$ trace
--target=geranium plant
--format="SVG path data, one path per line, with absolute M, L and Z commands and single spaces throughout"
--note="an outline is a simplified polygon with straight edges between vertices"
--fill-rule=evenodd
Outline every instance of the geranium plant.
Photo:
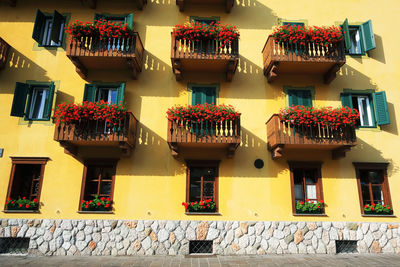
M 82 210 L 85 211 L 107 211 L 111 210 L 111 199 L 109 198 L 102 197 L 100 198 L 96 195 L 93 200 L 82 200 L 81 207 Z
M 215 23 L 213 21 L 209 24 L 195 22 L 179 25 L 175 25 L 173 30 L 173 34 L 176 39 L 181 39 L 188 40 L 189 42 L 193 41 L 208 40 L 216 40 L 222 42 L 222 45 L 227 45 L 235 40 L 239 40 L 240 34 L 236 27 L 229 24 L 227 25 L 221 25 L 220 22 Z
M 323 200 L 319 201 L 312 201 L 308 199 L 305 200 L 307 201 L 297 201 L 296 206 L 296 213 L 303 214 L 322 214 L 323 212 L 324 205 L 325 205 Z
M 329 46 L 329 44 L 335 44 L 345 40 L 340 27 L 332 26 L 328 27 L 324 26 L 322 27 L 314 26 L 308 27 L 301 25 L 292 25 L 288 24 L 288 25 L 279 26 L 274 29 L 272 35 L 277 43 L 285 43 L 303 45 L 310 42 L 324 46 Z
M 383 204 L 379 202 L 380 203 L 375 204 L 375 203 L 370 204 L 366 204 L 364 207 L 364 213 L 367 214 L 386 215 L 390 215 L 393 213 L 393 209 L 388 205 Z
M 121 104 L 111 104 L 107 102 L 102 101 L 98 102 L 89 102 L 85 101 L 81 104 L 67 103 L 62 103 L 56 106 L 54 114 L 53 120 L 58 123 L 77 123 L 83 120 L 89 121 L 92 120 L 100 120 L 106 122 L 110 126 L 117 126 L 125 117 L 127 111 L 125 107 Z
M 324 126 L 335 128 L 344 127 L 348 126 L 353 127 L 357 124 L 357 120 L 359 119 L 359 114 L 358 110 L 347 107 L 337 108 L 328 107 L 318 108 L 302 106 L 292 106 L 287 108 L 282 108 L 278 114 L 281 121 L 292 125 L 303 126 L 318 126 L 326 127 Z
M 7 210 L 35 210 L 37 209 L 39 204 L 37 199 L 35 198 L 32 200 L 29 199 L 25 197 L 21 197 L 23 198 L 14 199 L 8 198 L 8 199 L 5 204 Z
M 198 123 L 206 121 L 213 122 L 222 122 L 226 120 L 236 120 L 240 117 L 240 113 L 236 112 L 234 108 L 230 105 L 216 105 L 205 103 L 207 104 L 202 104 L 182 106 L 178 105 L 168 109 L 167 116 L 170 121 L 181 121 L 191 123 Z
M 216 203 L 211 200 L 213 199 L 207 199 L 203 201 L 187 202 L 182 202 L 182 204 L 187 212 L 215 212 L 216 210 Z
M 84 22 L 76 20 L 65 26 L 65 32 L 69 34 L 70 38 L 77 40 L 79 40 L 83 37 L 96 37 L 100 38 L 100 40 L 108 38 L 131 37 L 134 33 L 132 29 L 130 29 L 126 23 L 109 21 L 105 19 L 97 20 L 96 19 L 95 23 L 89 22 Z

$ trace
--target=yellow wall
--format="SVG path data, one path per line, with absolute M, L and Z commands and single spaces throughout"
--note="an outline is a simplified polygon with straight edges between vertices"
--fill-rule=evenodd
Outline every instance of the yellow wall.
M 295 0 L 236 1 L 231 14 L 225 14 L 223 8 L 196 7 L 188 6 L 182 14 L 173 0 L 150 1 L 143 11 L 138 11 L 130 1 L 113 1 L 99 0 L 96 11 L 80 5 L 80 1 L 57 1 L 56 9 L 61 13 L 71 13 L 71 20 L 92 21 L 94 13 L 135 13 L 134 26 L 139 33 L 146 50 L 142 72 L 137 80 L 132 80 L 128 71 L 90 71 L 87 82 L 79 77 L 72 62 L 67 58 L 63 49 L 53 50 L 37 49 L 32 34 L 36 7 L 47 13 L 54 10 L 54 1 L 27 0 L 19 2 L 16 8 L 8 7 L 4 1 L 0 2 L 0 36 L 13 47 L 7 67 L 0 74 L 0 147 L 4 147 L 4 154 L 0 161 L 0 207 L 4 206 L 11 169 L 11 156 L 47 157 L 51 159 L 46 166 L 42 189 L 40 214 L 0 214 L 5 218 L 77 218 L 190 220 L 280 220 L 287 221 L 310 220 L 349 221 L 397 221 L 397 218 L 361 218 L 355 171 L 352 162 L 389 162 L 388 174 L 394 214 L 400 213 L 400 196 L 396 193 L 400 187 L 398 140 L 399 106 L 395 106 L 396 99 L 400 99 L 398 85 L 400 58 L 398 46 L 400 38 L 391 25 L 400 12 L 399 0 L 386 0 L 384 6 L 372 0 L 299 1 Z M 118 162 L 114 194 L 114 214 L 94 215 L 77 213 L 83 170 L 83 164 L 65 153 L 58 143 L 53 140 L 54 126 L 47 123 L 24 124 L 19 118 L 9 116 L 13 97 L 15 83 L 27 80 L 46 81 L 60 81 L 55 102 L 72 101 L 81 102 L 85 83 L 95 81 L 109 82 L 126 81 L 125 98 L 128 107 L 139 120 L 138 141 L 131 157 L 122 159 Z M 200 83 L 220 83 L 219 103 L 233 104 L 242 114 L 242 142 L 233 159 L 222 159 L 219 172 L 219 210 L 222 216 L 186 216 L 180 202 L 185 200 L 186 178 L 184 161 L 173 158 L 166 142 L 167 132 L 166 110 L 175 104 L 188 104 L 187 82 Z M 342 159 L 332 161 L 328 152 L 291 153 L 279 160 L 272 161 L 266 145 L 266 120 L 285 105 L 283 86 L 315 86 L 315 106 L 340 106 L 340 93 L 344 88 L 385 90 L 388 99 L 391 124 L 374 130 L 357 130 L 358 145 Z M 348 18 L 350 23 L 372 20 L 377 48 L 370 53 L 370 57 L 347 57 L 347 62 L 330 85 L 324 85 L 320 76 L 281 76 L 270 85 L 263 74 L 261 49 L 279 19 L 307 20 L 308 25 L 332 25 Z M 176 82 L 170 64 L 170 33 L 174 25 L 188 20 L 192 16 L 220 16 L 222 23 L 236 24 L 241 33 L 239 66 L 231 83 L 225 82 L 223 75 L 186 75 L 184 81 Z M 293 217 L 291 207 L 290 182 L 287 161 L 294 160 L 322 160 L 322 178 L 327 217 Z M 264 159 L 264 169 L 257 170 L 253 165 L 256 158 Z

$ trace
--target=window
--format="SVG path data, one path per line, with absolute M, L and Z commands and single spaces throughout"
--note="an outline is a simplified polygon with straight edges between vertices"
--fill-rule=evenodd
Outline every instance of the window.
M 312 95 L 311 90 L 305 90 L 291 89 L 287 90 L 287 91 L 289 106 L 304 105 L 302 106 L 312 107 Z
M 190 18 L 190 22 L 198 22 L 198 23 L 210 25 L 211 23 L 215 23 L 214 24 L 220 21 L 220 17 L 201 17 L 191 16 Z
M 364 205 L 375 203 L 375 204 L 380 203 L 391 206 L 391 201 L 389 187 L 387 179 L 387 169 L 388 163 L 364 163 L 352 162 L 355 167 L 360 201 L 360 205 L 362 214 L 364 214 Z
M 37 43 L 38 41 L 39 46 L 56 47 L 61 46 L 63 37 L 64 29 L 64 25 L 66 21 L 66 18 L 55 10 L 54 11 L 53 15 L 46 15 L 38 9 L 36 15 L 34 27 L 32 37 Z
M 373 93 L 366 93 L 354 91 L 354 93 L 350 91 L 341 94 L 342 105 L 345 106 L 356 109 L 360 112 L 360 118 L 358 122 L 358 127 L 376 127 L 376 125 L 383 125 L 390 124 L 390 120 L 386 98 L 386 95 L 384 91 Z
M 21 83 L 17 82 L 15 88 L 14 95 L 11 112 L 11 116 L 23 117 L 27 120 L 39 120 L 46 121 L 50 120 L 51 111 L 52 107 L 54 91 L 54 83 L 33 84 Z
M 128 28 L 133 29 L 133 20 L 134 14 L 130 13 L 132 14 L 124 15 L 119 15 L 101 14 L 95 14 L 94 19 L 95 22 L 99 20 L 101 20 L 106 19 L 107 21 L 119 23 L 120 21 L 122 26 L 123 25 L 126 23 Z
M 36 199 L 38 204 L 40 199 L 40 194 L 42 185 L 45 166 L 49 158 L 34 158 L 12 157 L 12 166 L 10 180 L 8 189 L 7 198 L 8 199 L 16 200 L 20 198 L 24 198 L 28 199 L 32 201 Z
M 296 212 L 296 205 L 298 201 L 301 202 L 301 201 L 305 202 L 307 200 L 318 202 L 323 201 L 323 196 L 321 174 L 321 162 L 289 162 L 291 180 L 292 202 L 292 208 L 294 215 Z
M 295 26 L 305 26 L 305 23 L 301 22 L 293 22 L 290 21 L 286 22 L 282 22 L 283 27 L 284 26 L 288 25 Z
M 186 202 L 204 201 L 205 200 L 210 199 L 215 202 L 217 207 L 215 211 L 218 211 L 218 171 L 219 161 L 188 161 L 187 164 L 187 187 Z
M 117 160 L 112 159 L 110 160 L 90 160 L 85 162 L 83 177 L 80 204 L 83 200 L 88 201 L 93 200 L 97 196 L 100 198 L 109 198 L 112 203 L 115 178 Z M 81 210 L 81 205 L 79 205 L 79 210 Z
M 217 85 L 189 85 L 189 90 L 193 91 L 192 92 L 192 105 L 209 103 L 207 104 L 216 104 L 217 89 Z
M 376 47 L 373 30 L 372 29 L 372 21 L 370 20 L 360 25 L 349 25 L 347 18 L 341 26 L 343 30 L 344 34 L 346 53 L 352 55 L 362 55 Z
M 91 84 L 87 84 L 85 85 L 83 101 L 95 102 L 99 102 L 102 100 L 111 104 L 123 104 L 123 100 L 124 94 L 125 83 L 122 83 L 118 85 L 105 85 Z

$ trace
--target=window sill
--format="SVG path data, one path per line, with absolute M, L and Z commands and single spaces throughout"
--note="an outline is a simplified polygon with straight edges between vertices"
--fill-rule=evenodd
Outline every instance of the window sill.
M 40 211 L 38 210 L 3 210 L 3 213 L 40 213 Z
M 328 217 L 328 215 L 324 214 L 306 214 L 308 213 L 301 214 L 293 213 L 293 216 L 311 216 L 324 217 Z
M 365 217 L 384 217 L 397 218 L 397 216 L 395 215 L 389 215 L 381 214 L 383 215 L 379 214 L 374 215 L 376 214 L 363 214 L 360 216 Z
M 185 212 L 185 215 L 209 215 L 220 216 L 223 215 L 217 212 Z
M 114 212 L 112 211 L 77 211 L 77 213 L 82 214 L 114 214 Z

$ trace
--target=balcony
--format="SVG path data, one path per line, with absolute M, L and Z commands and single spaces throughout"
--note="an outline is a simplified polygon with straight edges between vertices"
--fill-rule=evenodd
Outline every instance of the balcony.
M 226 150 L 227 156 L 228 158 L 232 158 L 241 141 L 241 137 L 240 136 L 241 132 L 240 119 L 236 120 L 226 120 L 222 122 L 202 122 L 194 124 L 192 123 L 187 123 L 183 121 L 172 121 L 168 120 L 168 132 L 167 141 L 173 155 L 176 159 L 183 151 L 196 153 L 199 149 L 206 150 L 208 155 L 214 155 L 217 149 L 222 149 Z
M 171 59 L 173 70 L 177 80 L 181 80 L 183 77 L 183 73 L 190 72 L 199 72 L 210 73 L 221 72 L 226 74 L 226 80 L 231 81 L 236 70 L 239 58 L 238 40 L 233 41 L 230 45 L 223 46 L 221 41 L 213 40 L 208 40 L 196 41 L 189 43 L 185 40 L 175 38 L 172 33 L 171 37 L 172 41 Z
M 136 129 L 138 121 L 137 120 L 132 113 L 128 112 L 125 117 L 118 126 L 113 128 L 106 126 L 104 121 L 97 120 L 85 121 L 87 122 L 82 121 L 76 124 L 57 123 L 55 127 L 54 140 L 60 142 L 60 145 L 64 147 L 65 153 L 70 155 L 77 156 L 79 147 L 88 146 L 116 147 L 120 149 L 123 156 L 129 156 L 135 145 L 136 137 Z
M 234 1 L 232 0 L 176 0 L 176 5 L 178 5 L 181 12 L 183 12 L 186 4 L 202 4 L 210 6 L 210 5 L 215 6 L 224 6 L 227 13 L 231 13 L 230 12 L 233 6 Z
M 271 82 L 276 79 L 279 74 L 318 74 L 323 75 L 324 83 L 328 84 L 329 83 L 336 78 L 336 73 L 346 62 L 344 44 L 343 42 L 326 47 L 314 43 L 308 42 L 303 47 L 295 44 L 283 43 L 276 43 L 275 38 L 270 36 L 267 41 L 262 51 L 263 55 L 264 74 L 267 78 L 268 82 Z
M 86 3 L 90 8 L 95 9 L 97 6 L 97 0 L 81 0 L 82 4 Z M 139 10 L 142 10 L 145 5 L 147 4 L 147 0 L 135 0 L 131 2 L 136 2 L 136 4 Z M 10 1 L 12 0 L 8 0 Z M 17 0 L 13 0 L 15 1 Z
M 1 38 L 0 39 L 0 70 L 4 68 L 6 64 L 7 60 L 8 53 L 10 46 L 10 45 Z
M 68 42 L 66 54 L 76 67 L 76 71 L 82 78 L 86 78 L 90 69 L 130 69 L 132 73 L 132 76 L 135 80 L 142 69 L 142 66 L 144 49 L 139 35 L 136 31 L 133 37 L 115 38 L 111 38 L 100 40 L 99 38 L 89 37 L 84 37 L 79 41 L 75 40 L 71 40 Z
M 350 150 L 350 148 L 356 145 L 356 139 L 355 128 L 353 127 L 338 128 L 336 129 L 328 127 L 302 127 L 290 125 L 289 123 L 281 122 L 278 115 L 274 114 L 267 122 L 267 141 L 268 149 L 271 153 L 273 159 L 281 158 L 285 149 L 305 149 L 309 150 L 313 149 L 330 150 L 332 154 L 332 159 L 337 159 L 345 156 L 345 153 Z

